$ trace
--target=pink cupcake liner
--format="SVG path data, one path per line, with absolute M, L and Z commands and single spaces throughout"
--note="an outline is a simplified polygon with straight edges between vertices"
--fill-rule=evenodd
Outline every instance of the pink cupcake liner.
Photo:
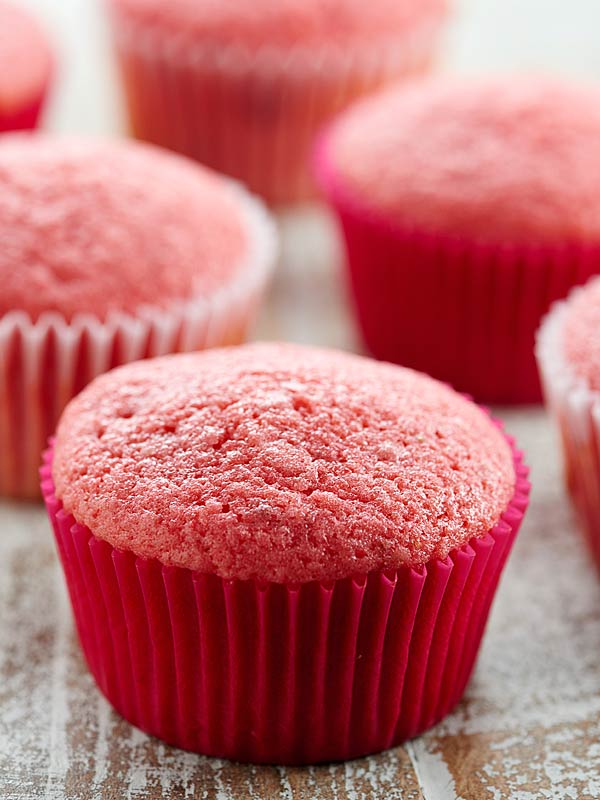
M 586 381 L 575 374 L 564 358 L 563 327 L 568 308 L 566 301 L 555 304 L 544 320 L 537 336 L 536 355 L 547 405 L 557 422 L 562 443 L 566 484 L 581 521 L 581 528 L 600 572 L 600 393 L 590 389 Z M 579 290 L 575 289 L 571 296 L 576 295 Z
M 560 246 L 492 244 L 406 228 L 388 221 L 343 188 L 328 155 L 326 135 L 315 151 L 315 170 L 319 183 L 339 219 L 346 245 L 349 278 L 358 321 L 366 346 L 375 357 L 424 371 L 485 403 L 533 403 L 541 401 L 541 388 L 534 358 L 535 331 L 553 301 L 563 298 L 573 286 L 586 282 L 590 276 L 600 273 L 600 246 L 571 244 Z
M 432 560 L 421 568 L 380 571 L 337 581 L 281 584 L 223 579 L 123 553 L 97 538 L 65 511 L 56 496 L 51 475 L 52 448 L 47 452 L 42 473 L 42 488 L 68 585 L 80 641 L 90 669 L 102 691 L 119 713 L 139 728 L 183 749 L 241 761 L 297 764 L 346 759 L 389 748 L 425 730 L 446 715 L 460 699 L 471 674 L 497 584 L 528 504 L 529 484 L 521 456 L 511 439 L 517 481 L 513 498 L 498 524 L 487 534 L 452 552 L 445 560 Z
M 322 124 L 354 99 L 390 81 L 424 71 L 431 63 L 443 21 L 442 14 L 426 17 L 399 41 L 397 37 L 379 43 L 369 42 L 350 53 L 330 44 L 317 51 L 298 48 L 283 52 L 272 46 L 253 52 L 238 46 L 220 47 L 201 42 L 187 42 L 153 28 L 131 21 L 113 0 L 112 5 L 113 30 L 133 132 L 137 137 L 182 153 L 244 182 L 250 189 L 274 204 L 296 202 L 312 198 L 316 194 L 308 165 L 314 138 Z
M 37 128 L 46 97 L 47 90 L 45 87 L 43 91 L 38 97 L 28 102 L 27 104 L 9 112 L 0 110 L 0 133 L 5 133 L 10 131 L 27 130 L 32 130 Z
M 124 363 L 174 352 L 190 351 L 242 342 L 255 319 L 274 264 L 276 249 L 275 231 L 261 205 L 240 192 L 251 240 L 249 253 L 233 281 L 210 296 L 176 304 L 167 310 L 148 307 L 138 309 L 135 315 L 113 313 L 103 321 L 90 315 L 76 316 L 71 322 L 54 312 L 41 315 L 34 323 L 25 312 L 15 311 L 0 317 L 0 495 L 27 498 L 39 498 L 39 467 L 42 453 L 64 407 L 94 377 Z

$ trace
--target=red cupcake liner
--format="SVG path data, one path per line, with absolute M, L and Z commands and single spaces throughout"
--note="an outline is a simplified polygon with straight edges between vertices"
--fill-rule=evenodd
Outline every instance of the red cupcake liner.
M 590 276 L 600 273 L 600 244 L 531 245 L 495 244 L 406 228 L 385 219 L 342 186 L 329 157 L 327 135 L 318 144 L 314 161 L 317 180 L 339 219 L 346 246 L 349 278 L 359 325 L 367 348 L 375 357 L 424 371 L 485 403 L 537 403 L 543 397 L 534 357 L 535 333 L 542 318 L 553 302 L 564 297 L 574 285 L 585 283 Z
M 581 527 L 597 567 L 600 572 L 600 392 L 591 390 L 585 380 L 574 373 L 564 358 L 563 325 L 568 309 L 568 301 L 556 304 L 544 320 L 537 335 L 536 354 L 543 385 L 546 404 L 556 420 L 561 437 L 566 484 L 580 519 Z M 575 289 L 570 296 L 576 295 L 580 289 Z
M 137 727 L 176 746 L 209 755 L 250 762 L 299 764 L 352 758 L 392 747 L 434 725 L 458 703 L 471 673 L 498 581 L 528 504 L 527 470 L 512 440 L 516 478 L 515 494 L 500 521 L 489 533 L 452 552 L 445 560 L 432 560 L 423 567 L 381 571 L 337 581 L 281 584 L 224 579 L 136 557 L 102 542 L 64 510 L 56 496 L 51 475 L 52 448 L 47 452 L 42 475 L 42 488 L 65 573 L 82 648 L 99 687 L 118 712 Z
M 251 243 L 248 255 L 234 279 L 226 286 L 209 296 L 177 304 L 167 310 L 148 307 L 138 309 L 135 315 L 113 313 L 104 321 L 89 315 L 79 315 L 69 322 L 58 313 L 46 313 L 34 323 L 25 312 L 12 312 L 0 317 L 0 495 L 34 499 L 39 497 L 39 468 L 42 453 L 64 407 L 94 377 L 124 363 L 165 354 L 242 343 L 255 320 L 273 267 L 276 253 L 276 237 L 274 229 L 261 205 L 249 199 L 239 190 L 248 224 Z
M 0 109 L 0 133 L 23 130 L 32 130 L 37 128 L 45 101 L 47 91 L 45 87 L 43 91 L 39 96 L 16 109 L 10 111 Z
M 323 123 L 355 99 L 388 82 L 426 70 L 432 60 L 443 20 L 443 14 L 427 15 L 400 39 L 370 42 L 350 53 L 328 44 L 316 51 L 293 48 L 283 52 L 272 46 L 253 52 L 236 46 L 218 47 L 202 41 L 189 42 L 130 19 L 118 2 L 112 1 L 113 30 L 133 133 L 140 138 L 184 154 L 236 178 L 273 204 L 297 202 L 315 197 L 315 190 L 308 166 L 315 135 Z

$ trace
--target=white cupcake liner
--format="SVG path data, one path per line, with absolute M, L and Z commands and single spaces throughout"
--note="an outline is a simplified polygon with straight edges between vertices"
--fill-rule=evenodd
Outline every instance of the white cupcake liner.
M 390 71 L 398 71 L 415 62 L 439 32 L 445 17 L 437 11 L 427 15 L 404 31 L 393 33 L 386 32 L 375 40 L 367 40 L 348 49 L 336 43 L 324 43 L 318 46 L 297 44 L 284 48 L 271 44 L 256 47 L 246 47 L 238 43 L 223 44 L 175 34 L 157 25 L 147 25 L 120 13 L 113 2 L 111 17 L 116 44 L 130 52 L 137 52 L 149 61 L 162 61 L 177 68 L 185 67 L 233 76 L 250 73 L 265 78 L 280 78 L 304 80 L 307 76 L 343 80 L 350 71 L 366 74 L 382 69 L 382 65 Z
M 536 356 L 547 406 L 557 421 L 562 440 L 566 482 L 581 520 L 588 542 L 600 570 L 600 392 L 592 390 L 586 380 L 575 373 L 567 361 L 564 352 L 564 327 L 570 304 L 586 287 L 578 287 L 571 292 L 568 298 L 555 304 L 543 321 L 537 335 Z M 587 285 L 593 282 L 600 282 L 600 278 L 594 278 Z
M 147 306 L 139 308 L 136 313 L 110 313 L 104 321 L 89 314 L 76 315 L 70 322 L 57 312 L 44 313 L 34 323 L 24 311 L 11 312 L 0 318 L 0 495 L 35 498 L 39 496 L 39 470 L 41 455 L 65 405 L 94 377 L 120 364 L 173 352 L 183 352 L 242 342 L 256 316 L 275 261 L 277 250 L 275 228 L 261 204 L 232 182 L 239 199 L 249 235 L 248 250 L 230 282 L 210 295 L 176 303 L 166 309 Z
M 589 441 L 591 425 L 597 426 L 600 419 L 600 393 L 592 390 L 584 379 L 576 374 L 566 360 L 564 353 L 563 329 L 570 302 L 582 292 L 584 287 L 576 287 L 569 295 L 568 299 L 555 303 L 542 322 L 536 338 L 536 356 L 545 397 L 549 408 L 560 418 L 565 417 L 575 442 L 582 443 Z M 600 280 L 594 277 L 587 285 Z
M 181 152 L 245 182 L 250 188 L 274 203 L 296 202 L 315 195 L 308 162 L 315 135 L 327 120 L 355 99 L 394 80 L 424 70 L 431 62 L 445 15 L 433 12 L 402 33 L 365 41 L 363 45 L 346 49 L 328 43 L 319 48 L 295 46 L 284 50 L 270 45 L 254 50 L 237 45 L 220 46 L 175 35 L 128 18 L 113 4 L 113 27 L 116 46 L 122 66 L 134 134 L 143 139 Z

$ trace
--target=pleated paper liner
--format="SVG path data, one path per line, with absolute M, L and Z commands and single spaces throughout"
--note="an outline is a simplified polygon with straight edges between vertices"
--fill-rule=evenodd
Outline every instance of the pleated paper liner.
M 152 307 L 138 309 L 136 315 L 112 314 L 104 322 L 90 315 L 80 316 L 69 322 L 57 313 L 44 314 L 34 323 L 24 312 L 12 312 L 0 318 L 0 495 L 27 498 L 39 498 L 39 464 L 49 436 L 54 432 L 60 414 L 69 400 L 97 375 L 123 363 L 173 352 L 189 351 L 242 342 L 255 319 L 273 267 L 277 248 L 274 228 L 260 204 L 240 192 L 251 241 L 248 254 L 232 282 L 211 295 L 175 305 L 166 311 Z
M 314 161 L 315 172 L 322 189 L 339 219 L 346 245 L 349 279 L 360 329 L 369 351 L 376 357 L 424 371 L 485 403 L 532 403 L 541 401 L 541 388 L 534 358 L 535 331 L 553 301 L 563 298 L 573 286 L 583 283 L 591 276 L 600 272 L 600 245 L 498 245 L 409 229 L 388 221 L 343 187 L 327 152 L 328 143 L 326 134 L 317 145 Z
M 242 181 L 272 204 L 300 202 L 314 197 L 315 190 L 309 168 L 309 157 L 315 135 L 324 122 L 355 99 L 393 80 L 425 71 L 432 60 L 444 21 L 443 14 L 428 14 L 401 38 L 387 35 L 383 42 L 366 41 L 364 46 L 346 50 L 326 44 L 319 48 L 289 48 L 284 52 L 272 46 L 253 51 L 237 46 L 216 46 L 198 41 L 190 41 L 133 21 L 115 0 L 111 4 L 115 42 L 122 73 L 132 129 L 137 137 L 177 151 Z
M 65 573 L 82 648 L 99 687 L 118 712 L 136 726 L 176 746 L 209 755 L 250 762 L 300 764 L 353 758 L 394 746 L 430 727 L 447 714 L 461 697 L 472 670 L 496 587 L 528 502 L 527 470 L 512 442 L 517 479 L 514 496 L 500 521 L 489 533 L 452 552 L 445 560 L 434 560 L 419 569 L 401 568 L 335 581 L 288 585 L 224 579 L 135 557 L 100 540 L 64 510 L 55 495 L 51 474 L 52 449 L 47 453 L 42 475 L 42 488 Z
M 580 519 L 581 527 L 597 566 L 600 572 L 600 393 L 590 389 L 585 380 L 574 374 L 564 357 L 564 344 L 562 340 L 563 325 L 567 312 L 567 302 L 556 303 L 541 325 L 537 338 L 536 353 L 547 405 L 557 423 L 562 443 L 566 484 Z M 575 296 L 579 290 L 575 289 L 570 296 Z

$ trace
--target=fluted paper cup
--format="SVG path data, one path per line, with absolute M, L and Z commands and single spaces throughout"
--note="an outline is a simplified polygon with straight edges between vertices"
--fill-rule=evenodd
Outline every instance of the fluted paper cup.
M 368 351 L 377 358 L 415 368 L 451 384 L 455 389 L 473 396 L 479 402 L 506 404 L 540 402 L 542 395 L 534 354 L 535 332 L 552 302 L 565 297 L 572 287 L 586 282 L 590 276 L 600 273 L 600 244 L 535 245 L 499 244 L 418 230 L 388 220 L 343 186 L 328 153 L 328 137 L 325 133 L 314 152 L 314 168 L 321 187 L 340 222 L 346 246 L 349 280 L 359 325 Z
M 27 498 L 39 498 L 39 467 L 42 453 L 64 407 L 88 382 L 101 373 L 127 362 L 172 353 L 242 343 L 255 319 L 274 264 L 277 247 L 275 230 L 262 206 L 239 190 L 250 239 L 248 251 L 231 281 L 212 294 L 177 303 L 167 309 L 143 306 L 134 314 L 112 313 L 103 321 L 91 315 L 79 315 L 69 321 L 57 313 L 45 313 L 33 322 L 25 312 L 11 312 L 0 318 L 0 495 Z
M 555 305 L 544 320 L 537 337 L 536 354 L 542 380 L 547 405 L 556 420 L 562 441 L 566 483 L 580 518 L 581 526 L 591 552 L 600 572 L 600 393 L 592 390 L 584 379 L 576 375 L 564 357 L 564 343 L 562 339 L 565 318 L 568 312 L 568 304 L 564 301 Z M 580 290 L 575 289 L 571 296 L 575 296 Z
M 224 579 L 145 559 L 112 548 L 66 512 L 55 495 L 51 472 L 52 449 L 48 450 L 41 483 L 66 578 L 82 648 L 99 687 L 118 712 L 139 728 L 176 746 L 209 755 L 250 762 L 299 764 L 353 758 L 394 746 L 434 725 L 458 703 L 471 673 L 499 579 L 528 503 L 527 471 L 512 441 L 516 478 L 514 495 L 497 525 L 481 538 L 474 538 L 443 560 L 434 559 L 416 570 L 406 567 L 326 582 L 284 584 Z
M 423 15 L 401 35 L 387 34 L 349 49 L 324 42 L 320 47 L 290 47 L 264 46 L 257 50 L 172 35 L 156 25 L 144 25 L 130 17 L 119 2 L 109 1 L 116 50 L 122 73 L 132 131 L 137 137 L 180 152 L 242 181 L 272 204 L 299 202 L 314 197 L 315 191 L 309 168 L 309 155 L 316 133 L 324 123 L 353 100 L 389 82 L 426 71 L 432 61 L 446 16 L 440 9 Z

